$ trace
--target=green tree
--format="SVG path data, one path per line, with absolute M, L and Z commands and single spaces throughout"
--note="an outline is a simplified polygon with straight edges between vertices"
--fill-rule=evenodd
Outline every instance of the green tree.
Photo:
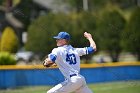
M 0 65 L 15 65 L 16 63 L 15 57 L 11 54 L 7 52 L 0 52 Z
M 100 50 L 104 50 L 108 52 L 113 62 L 117 62 L 118 60 L 119 55 L 122 49 L 120 41 L 121 41 L 121 34 L 123 30 L 125 25 L 125 21 L 124 19 L 117 10 L 113 9 L 111 10 L 105 10 L 102 15 L 97 27 L 98 33 L 99 44 Z
M 15 53 L 17 51 L 18 47 L 18 39 L 15 33 L 14 34 L 14 30 L 10 27 L 6 27 L 3 32 L 2 34 L 1 41 L 1 45 L 0 43 L 1 46 L 0 47 L 1 51 L 6 51 L 11 53 Z
M 140 1 L 136 0 L 87 0 L 88 2 L 88 7 L 89 11 L 98 11 L 99 9 L 99 11 L 103 8 L 108 4 L 114 5 L 118 5 L 120 8 L 124 9 L 128 9 L 137 5 L 138 5 L 138 2 Z M 77 10 L 79 12 L 83 11 L 83 0 L 59 0 L 59 1 L 67 3 L 75 10 Z
M 95 17 L 92 13 L 88 12 L 83 12 L 79 13 L 75 13 L 70 15 L 70 20 L 71 18 L 70 25 L 69 23 L 70 27 L 69 29 L 71 36 L 72 34 L 72 38 L 71 43 L 76 47 L 84 47 L 84 46 L 89 44 L 86 43 L 86 39 L 81 39 L 79 38 L 83 37 L 83 33 L 86 31 L 92 33 L 90 34 L 94 34 L 96 27 L 96 22 Z M 77 38 L 79 43 L 75 42 L 76 39 L 77 41 Z
M 140 9 L 138 6 L 132 13 L 132 14 L 129 21 L 128 22 L 128 23 L 124 32 L 122 35 L 123 40 L 122 44 L 125 50 L 132 52 L 132 53 L 137 55 L 137 58 L 139 62 L 140 60 L 140 30 L 139 32 L 140 28 L 139 30 L 140 24 Z
M 75 13 L 70 15 L 71 20 L 70 23 L 71 23 L 70 26 L 70 33 L 72 37 L 71 40 L 71 44 L 75 47 L 82 47 L 89 46 L 89 44 L 87 40 L 86 39 L 85 37 L 84 39 L 83 33 L 86 31 L 92 34 L 93 34 L 95 40 L 95 32 L 96 26 L 96 22 L 94 14 L 93 14 L 89 12 L 81 12 L 79 13 Z M 92 54 L 90 55 L 81 57 L 83 58 L 81 59 L 86 59 L 86 62 L 90 62 L 89 61 L 93 55 Z M 77 41 L 78 39 L 78 43 Z
M 44 55 L 50 53 L 53 48 L 57 46 L 56 45 L 55 39 L 52 38 L 53 36 L 58 34 L 58 32 L 63 31 L 65 31 L 71 34 L 72 38 L 71 43 L 74 47 L 83 47 L 87 45 L 87 46 L 90 45 L 85 42 L 87 42 L 85 38 L 83 39 L 80 38 L 83 37 L 84 30 L 85 31 L 89 32 L 94 33 L 95 25 L 95 20 L 94 16 L 90 13 L 86 13 L 72 14 L 68 15 L 61 13 L 57 14 L 49 14 L 46 16 L 42 16 L 40 17 L 31 24 L 28 30 L 28 40 L 25 46 L 27 50 L 28 50 L 32 51 L 36 53 L 42 53 Z M 78 40 L 78 43 L 75 41 Z
M 2 5 L 4 1 L 5 0 L 0 0 L 0 5 Z
M 30 25 L 28 31 L 28 39 L 26 44 L 25 45 L 26 49 L 34 52 L 38 54 L 40 54 L 44 56 L 44 55 L 49 53 L 56 45 L 55 41 L 52 37 L 58 33 L 60 31 L 67 31 L 69 22 L 67 19 L 67 16 L 64 14 L 58 14 L 60 15 L 52 14 L 51 13 L 46 16 L 41 16 Z
M 118 5 L 119 7 L 125 9 L 133 7 L 137 5 L 138 1 L 139 0 L 110 0 L 111 3 L 114 4 Z
M 84 10 L 83 7 L 83 0 L 61 0 L 61 2 L 64 2 L 70 5 L 72 9 L 76 10 L 78 12 L 82 12 Z M 88 4 L 88 7 L 90 11 L 98 9 L 100 9 L 100 8 L 105 6 L 105 4 L 109 1 L 103 0 L 87 0 Z

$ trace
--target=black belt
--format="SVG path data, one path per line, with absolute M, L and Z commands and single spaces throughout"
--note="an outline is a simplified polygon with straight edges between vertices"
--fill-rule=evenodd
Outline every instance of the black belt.
M 71 74 L 70 77 L 77 76 L 77 74 Z

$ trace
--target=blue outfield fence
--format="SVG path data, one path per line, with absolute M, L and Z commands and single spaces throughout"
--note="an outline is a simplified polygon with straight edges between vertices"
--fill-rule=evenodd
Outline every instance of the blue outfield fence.
M 33 66 L 29 65 L 31 66 L 0 66 L 0 88 L 13 88 L 19 86 L 26 86 L 45 85 L 54 85 L 64 81 L 64 78 L 58 68 L 47 68 L 47 69 L 42 66 L 38 65 Z M 85 78 L 88 84 L 91 83 L 105 82 L 118 81 L 122 81 L 136 80 L 140 80 L 140 64 L 139 62 L 135 62 L 131 63 L 123 62 L 124 63 L 118 62 L 120 63 L 111 63 L 93 64 L 81 64 L 81 72 L 80 72 Z

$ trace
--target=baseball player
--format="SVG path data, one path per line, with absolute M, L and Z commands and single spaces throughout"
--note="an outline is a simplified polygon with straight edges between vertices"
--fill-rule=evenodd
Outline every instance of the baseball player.
M 70 35 L 66 32 L 61 32 L 56 36 L 53 37 L 56 39 L 57 45 L 58 47 L 53 49 L 52 51 L 44 61 L 43 65 L 46 67 L 50 67 L 55 64 L 58 66 L 60 71 L 61 71 L 65 78 L 65 81 L 57 85 L 51 89 L 46 92 L 49 93 L 69 93 L 73 92 L 80 93 L 92 93 L 92 92 L 88 87 L 86 83 L 85 78 L 81 75 L 80 74 L 80 56 L 92 53 L 96 51 L 96 45 L 93 39 L 91 34 L 86 32 L 84 33 L 84 37 L 85 37 L 89 40 L 90 46 L 83 48 L 76 48 L 72 47 L 69 43 L 70 39 Z

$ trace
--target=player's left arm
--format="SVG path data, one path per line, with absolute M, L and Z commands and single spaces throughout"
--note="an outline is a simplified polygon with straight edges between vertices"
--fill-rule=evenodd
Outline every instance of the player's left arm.
M 47 57 L 44 61 L 43 64 L 45 67 L 51 67 L 56 66 L 56 63 L 55 62 L 57 58 L 58 49 L 56 48 L 52 50 L 52 51 Z
M 50 67 L 55 63 L 53 62 L 48 58 L 46 58 L 43 62 L 43 66 L 46 67 Z
M 45 59 L 43 63 L 44 67 L 52 67 L 57 66 L 55 62 L 56 58 L 56 56 L 52 54 L 49 54 L 47 58 Z

